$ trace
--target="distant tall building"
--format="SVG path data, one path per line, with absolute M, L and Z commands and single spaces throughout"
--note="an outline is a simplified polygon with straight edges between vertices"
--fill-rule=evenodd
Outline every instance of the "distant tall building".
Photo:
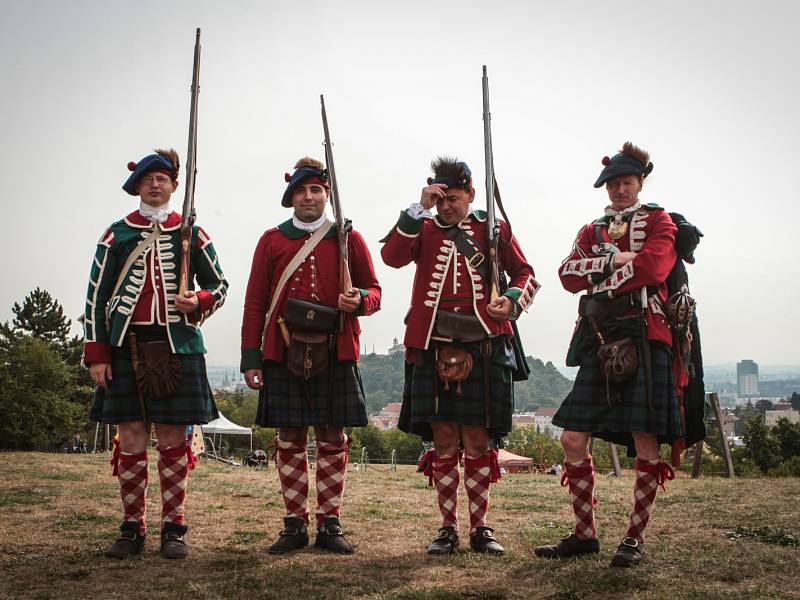
M 758 364 L 751 360 L 743 360 L 737 364 L 737 375 L 738 395 L 741 397 L 753 397 L 759 395 L 758 386 Z

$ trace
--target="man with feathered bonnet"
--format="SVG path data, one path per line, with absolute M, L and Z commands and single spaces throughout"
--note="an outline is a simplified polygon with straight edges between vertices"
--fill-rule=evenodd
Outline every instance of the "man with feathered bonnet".
M 511 281 L 495 298 L 492 293 L 486 212 L 471 209 L 475 194 L 470 167 L 455 158 L 439 157 L 431 165 L 434 175 L 423 189 L 419 201 L 400 213 L 400 219 L 383 241 L 382 258 L 387 265 L 399 269 L 413 262 L 416 269 L 409 310 L 405 320 L 406 376 L 399 428 L 433 442 L 434 448 L 423 456 L 420 467 L 435 487 L 443 524 L 426 552 L 432 555 L 454 554 L 460 542 L 458 513 L 459 461 L 463 449 L 464 485 L 469 505 L 469 543 L 474 552 L 500 554 L 505 552 L 487 521 L 490 487 L 500 476 L 495 445 L 511 431 L 514 371 L 519 367 L 512 347 L 513 323 L 527 309 L 540 286 L 507 222 L 499 221 L 499 262 Z
M 561 484 L 568 487 L 576 522 L 574 531 L 556 543 L 535 548 L 537 557 L 560 558 L 600 552 L 594 513 L 595 468 L 587 447 L 591 436 L 627 446 L 630 454 L 636 456 L 633 507 L 625 534 L 612 559 L 611 566 L 626 567 L 638 564 L 645 557 L 644 540 L 658 488 L 674 477 L 671 467 L 660 458 L 660 443 L 673 443 L 685 435 L 674 377 L 672 351 L 673 335 L 665 308 L 668 299 L 666 281 L 676 263 L 676 227 L 671 216 L 656 204 L 643 204 L 639 198 L 644 181 L 654 168 L 647 152 L 627 141 L 615 156 L 602 158 L 603 169 L 593 187 L 605 187 L 610 201 L 603 216 L 581 228 L 571 250 L 558 271 L 563 287 L 571 293 L 585 292 L 579 303 L 579 318 L 567 357 L 567 365 L 580 366 L 573 388 L 553 418 L 553 424 L 564 429 L 560 440 L 565 452 L 565 469 Z
M 271 554 L 284 554 L 308 545 L 309 495 L 308 427 L 314 427 L 316 441 L 316 546 L 339 554 L 352 554 L 353 546 L 345 539 L 340 520 L 348 461 L 349 439 L 342 428 L 367 425 L 366 405 L 358 366 L 360 317 L 372 315 L 380 309 L 381 292 L 366 243 L 358 231 L 350 230 L 347 247 L 351 288 L 340 290 L 340 260 L 336 226 L 327 218 L 325 210 L 329 197 L 329 174 L 320 161 L 306 157 L 296 163 L 293 174 L 285 174 L 287 185 L 280 204 L 293 210 L 291 218 L 263 233 L 255 249 L 245 300 L 242 328 L 241 369 L 250 388 L 260 390 L 256 422 L 263 427 L 277 427 L 277 468 L 285 508 L 284 527 L 278 540 L 268 549 Z
M 131 196 L 139 196 L 139 208 L 111 225 L 99 239 L 92 265 L 84 315 L 84 361 L 97 388 L 90 416 L 95 421 L 118 426 L 112 463 L 119 481 L 124 517 L 119 538 L 104 554 L 114 558 L 129 558 L 143 551 L 145 542 L 150 428 L 153 423 L 158 441 L 158 469 L 161 492 L 161 555 L 166 558 L 187 557 L 185 506 L 189 471 L 195 464 L 186 436 L 187 425 L 206 423 L 219 417 L 207 380 L 201 324 L 224 303 L 228 287 L 210 237 L 200 226 L 192 226 L 189 254 L 188 291 L 179 294 L 181 243 L 181 214 L 172 210 L 169 202 L 178 185 L 179 158 L 175 150 L 157 150 L 136 163 L 127 164 L 131 173 L 122 187 Z

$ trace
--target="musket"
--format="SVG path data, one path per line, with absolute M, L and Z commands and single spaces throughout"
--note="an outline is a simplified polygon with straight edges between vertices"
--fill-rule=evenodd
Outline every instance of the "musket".
M 485 153 L 487 232 L 490 273 L 490 302 L 496 300 L 507 287 L 507 279 L 500 268 L 499 259 L 500 226 L 495 213 L 495 201 L 511 231 L 511 223 L 504 209 L 494 171 L 491 126 L 491 115 L 489 105 L 489 90 L 487 68 L 484 64 L 482 77 L 483 103 L 484 140 Z M 511 342 L 518 368 L 514 371 L 514 381 L 527 380 L 530 372 L 516 321 L 512 319 L 511 324 L 513 335 Z
M 198 110 L 199 80 L 200 52 L 200 38 L 201 30 L 197 27 L 193 63 L 193 73 L 192 77 L 188 145 L 185 168 L 186 176 L 184 201 L 182 210 L 181 233 L 181 256 L 179 286 L 179 294 L 184 295 L 188 288 L 190 250 L 192 231 L 196 216 L 194 205 L 194 195 L 196 175 L 197 116 Z
M 331 204 L 335 219 L 339 251 L 339 288 L 341 294 L 349 295 L 352 285 L 349 267 L 348 254 L 348 237 L 352 227 L 352 222 L 344 217 L 340 200 L 334 162 L 325 104 L 324 95 L 320 94 L 321 111 L 324 134 L 325 157 L 330 186 Z M 341 334 L 344 330 L 344 313 L 340 313 L 339 330 Z
M 491 115 L 489 105 L 489 88 L 486 64 L 484 65 L 482 79 L 485 165 L 486 207 L 487 216 L 486 221 L 489 257 L 490 263 L 490 301 L 494 301 L 499 296 L 500 290 L 500 274 L 498 249 L 500 234 L 500 227 L 495 214 L 495 188 L 496 184 L 494 172 L 491 127 Z

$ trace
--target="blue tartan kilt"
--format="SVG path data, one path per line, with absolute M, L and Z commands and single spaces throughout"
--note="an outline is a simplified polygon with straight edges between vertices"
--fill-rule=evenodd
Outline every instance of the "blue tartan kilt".
M 473 368 L 467 379 L 461 383 L 459 392 L 457 383 L 450 382 L 447 387 L 439 378 L 435 367 L 436 357 L 433 341 L 429 350 L 414 350 L 418 357 L 415 363 L 407 362 L 405 369 L 405 386 L 398 428 L 406 432 L 416 434 L 426 441 L 433 441 L 431 421 L 451 421 L 463 425 L 485 426 L 486 416 L 483 363 L 478 344 L 463 345 L 473 356 Z M 492 358 L 490 368 L 491 400 L 490 404 L 491 416 L 489 431 L 491 437 L 499 441 L 511 431 L 514 400 L 512 375 L 516 364 L 511 346 L 505 338 L 496 338 L 493 342 Z M 434 398 L 438 394 L 438 403 Z
M 219 416 L 208 381 L 203 354 L 178 354 L 181 364 L 181 379 L 176 393 L 170 397 L 154 400 L 144 397 L 149 422 L 154 423 L 184 425 L 209 423 Z M 112 378 L 107 389 L 97 387 L 89 418 L 93 421 L 108 424 L 143 420 L 128 348 L 126 346 L 112 349 Z
M 264 427 L 291 427 L 324 426 L 340 427 L 353 426 L 364 427 L 368 422 L 362 381 L 357 363 L 353 361 L 333 361 L 326 372 L 311 378 L 304 387 L 302 380 L 290 374 L 285 364 L 266 360 L 262 366 L 264 384 L 259 394 L 259 402 L 256 419 L 257 424 Z
M 595 348 L 584 355 L 572 389 L 553 418 L 553 424 L 566 430 L 592 433 L 593 437 L 633 448 L 631 432 L 655 434 L 661 443 L 669 443 L 683 436 L 683 430 L 673 376 L 671 351 L 666 345 L 656 342 L 651 342 L 653 407 L 648 407 L 641 342 L 637 345 L 639 367 L 634 378 L 622 383 L 609 382 L 608 386 L 603 378 Z

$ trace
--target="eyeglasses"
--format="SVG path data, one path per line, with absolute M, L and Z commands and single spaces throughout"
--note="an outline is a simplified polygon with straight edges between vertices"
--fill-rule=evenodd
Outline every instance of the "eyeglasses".
M 140 179 L 140 183 L 147 185 L 151 185 L 155 183 L 160 186 L 164 186 L 171 182 L 170 178 L 164 175 L 146 175 Z

